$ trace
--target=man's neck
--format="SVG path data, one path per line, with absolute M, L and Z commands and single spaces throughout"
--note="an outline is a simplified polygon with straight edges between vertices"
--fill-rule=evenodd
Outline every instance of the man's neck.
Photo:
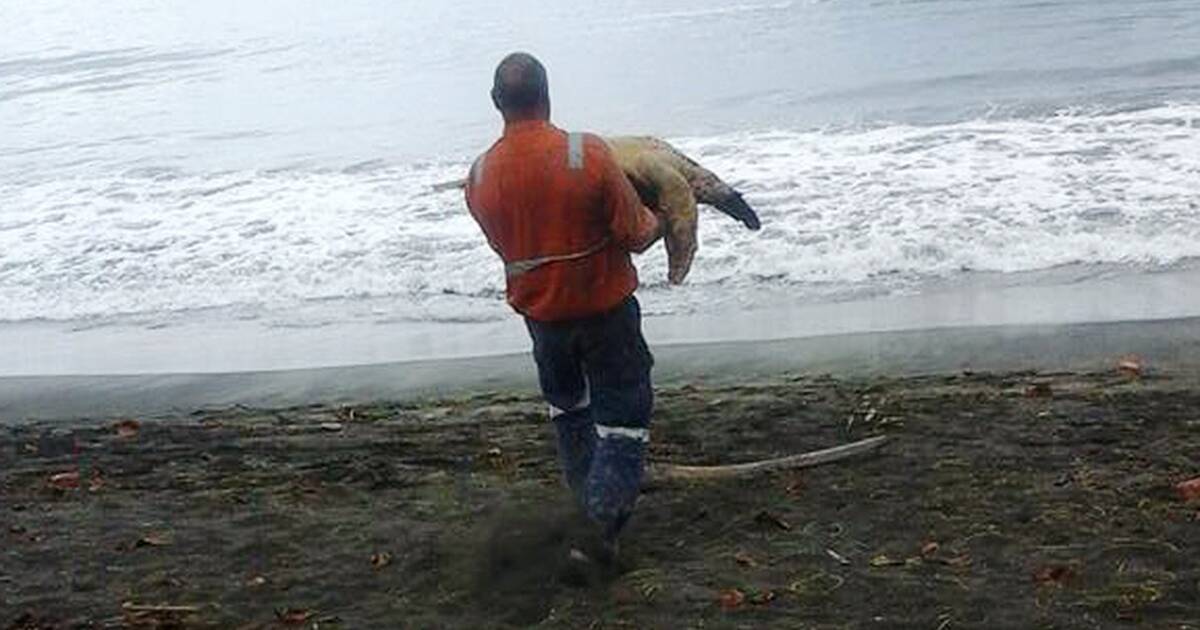
M 551 125 L 548 119 L 537 117 L 528 117 L 530 118 L 510 119 L 505 121 L 504 133 L 508 134 L 526 130 L 542 128 Z
M 540 122 L 549 124 L 550 116 L 549 105 L 543 104 L 526 110 L 518 111 L 508 111 L 502 113 L 506 126 L 516 124 Z

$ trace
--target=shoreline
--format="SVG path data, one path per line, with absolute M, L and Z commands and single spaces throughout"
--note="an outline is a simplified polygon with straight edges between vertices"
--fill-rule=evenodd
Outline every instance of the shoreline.
M 417 321 L 339 321 L 336 307 L 329 312 L 313 312 L 300 317 L 304 325 L 272 319 L 241 319 L 229 313 L 174 320 L 117 323 L 83 322 L 25 322 L 0 326 L 0 377 L 92 375 L 221 374 L 347 367 L 523 354 L 528 351 L 527 333 L 515 313 L 493 322 L 453 323 Z M 1148 272 L 1083 268 L 1048 272 L 1032 277 L 996 276 L 929 288 L 922 293 L 828 302 L 781 303 L 767 308 L 655 315 L 654 299 L 642 298 L 646 337 L 655 347 L 738 342 L 761 342 L 865 333 L 883 333 L 952 328 L 1013 327 L 1176 319 L 1200 316 L 1200 268 L 1189 267 L 1167 271 Z
M 667 386 L 689 383 L 743 383 L 791 374 L 876 375 L 910 376 L 937 373 L 1033 370 L 1050 371 L 1099 371 L 1110 369 L 1122 355 L 1143 356 L 1152 371 L 1200 372 L 1200 317 L 1176 319 L 1052 325 L 955 327 L 910 331 L 876 332 L 776 340 L 661 345 L 650 342 L 656 357 L 655 384 Z M 387 400 L 410 400 L 486 391 L 535 392 L 534 364 L 527 353 L 516 354 L 313 369 L 210 374 L 86 375 L 0 378 L 0 425 L 35 420 L 112 417 L 126 415 L 150 416 L 232 406 L 283 407 L 311 404 L 351 404 Z

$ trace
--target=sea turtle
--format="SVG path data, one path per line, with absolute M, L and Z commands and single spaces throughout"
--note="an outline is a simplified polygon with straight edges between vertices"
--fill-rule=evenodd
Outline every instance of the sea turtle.
M 759 230 L 760 222 L 756 212 L 748 205 L 739 192 L 667 142 L 651 136 L 615 136 L 603 138 L 612 150 L 618 163 L 636 190 L 644 205 L 664 217 L 667 223 L 664 240 L 668 256 L 668 280 L 674 284 L 682 283 L 689 271 L 697 248 L 697 203 L 707 204 L 740 221 L 750 230 Z M 435 191 L 465 187 L 465 179 L 433 186 Z
M 668 278 L 672 284 L 680 284 L 689 272 L 697 247 L 697 203 L 707 204 L 742 222 L 748 229 L 759 230 L 760 222 L 756 213 L 745 201 L 740 193 L 665 141 L 651 136 L 618 136 L 604 138 L 612 149 L 618 163 L 637 191 L 643 203 L 666 218 L 667 228 L 664 239 L 668 255 Z

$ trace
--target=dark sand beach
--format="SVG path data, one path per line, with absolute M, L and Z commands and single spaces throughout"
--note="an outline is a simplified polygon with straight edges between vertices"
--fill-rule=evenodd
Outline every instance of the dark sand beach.
M 623 548 L 623 575 L 582 588 L 558 585 L 551 574 L 560 540 L 564 498 L 542 404 L 521 390 L 389 403 L 259 408 L 241 406 L 152 417 L 18 423 L 0 431 L 0 628 L 258 628 L 487 627 L 946 628 L 1119 627 L 1195 628 L 1200 608 L 1200 504 L 1183 500 L 1174 484 L 1198 476 L 1200 377 L 1193 371 L 1148 368 L 1139 375 L 1107 368 L 1072 372 L 947 372 L 909 377 L 793 374 L 736 383 L 667 385 L 660 389 L 651 457 L 658 462 L 713 464 L 747 461 L 822 448 L 880 434 L 891 438 L 881 451 L 827 466 L 737 480 L 647 487 Z

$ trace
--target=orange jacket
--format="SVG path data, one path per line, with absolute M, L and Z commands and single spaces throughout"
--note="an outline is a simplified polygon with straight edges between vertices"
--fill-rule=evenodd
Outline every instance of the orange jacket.
M 544 121 L 525 121 L 506 125 L 503 137 L 475 162 L 468 178 L 466 197 L 468 207 L 494 249 L 506 264 L 508 302 L 519 313 L 537 321 L 559 321 L 589 316 L 614 308 L 636 289 L 637 277 L 629 252 L 643 252 L 659 235 L 658 219 L 643 205 L 604 141 L 591 134 L 569 134 Z

